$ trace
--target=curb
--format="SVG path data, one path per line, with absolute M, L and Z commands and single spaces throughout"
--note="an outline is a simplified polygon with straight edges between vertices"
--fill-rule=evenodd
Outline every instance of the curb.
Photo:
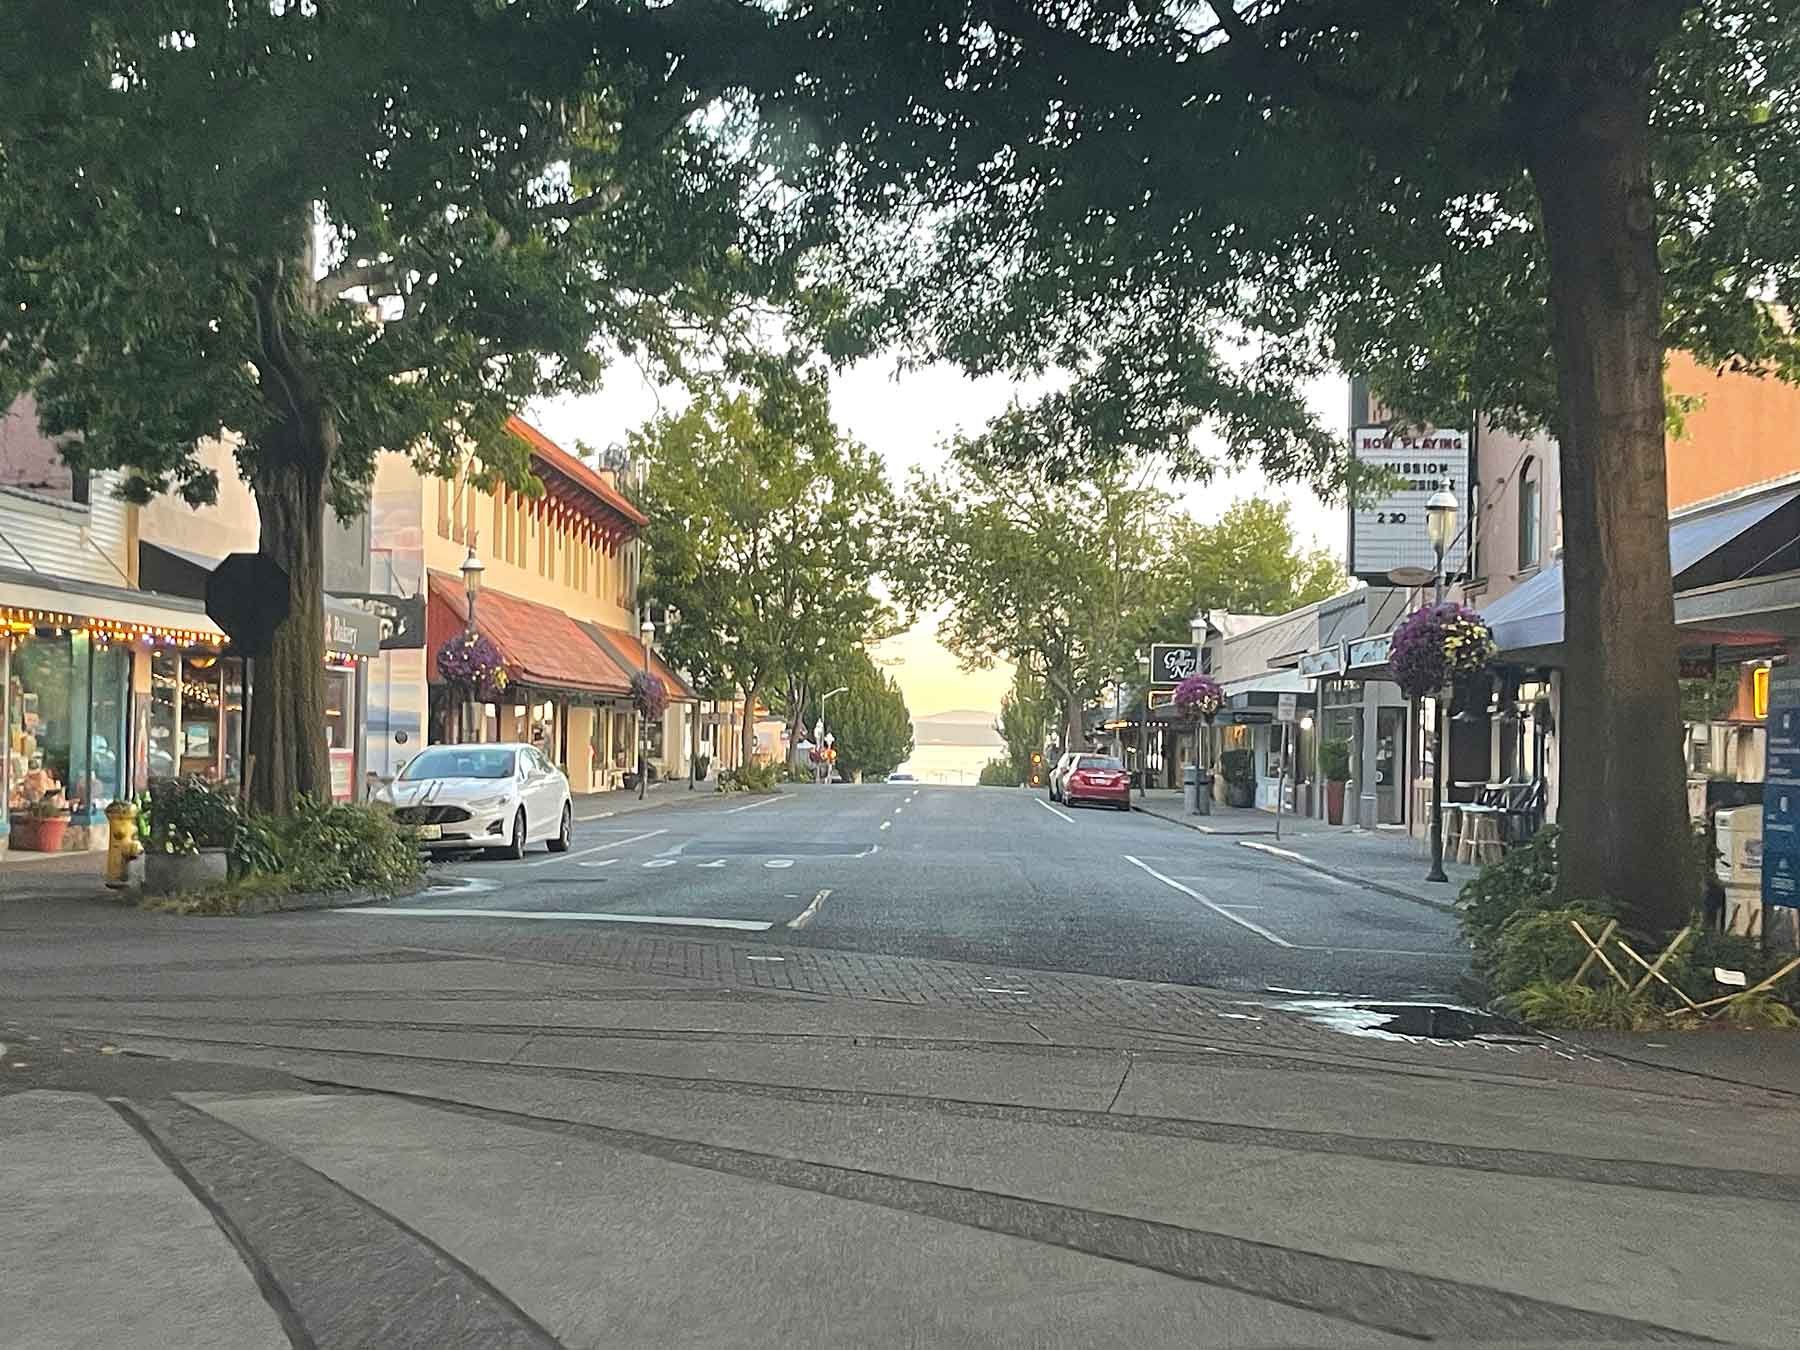
M 1254 827 L 1247 829 L 1222 829 L 1193 823 L 1185 819 L 1170 816 L 1133 803 L 1133 811 L 1170 824 L 1189 829 L 1214 837 L 1225 838 L 1248 836 L 1274 835 L 1273 827 Z
M 1258 850 L 1325 875 L 1447 914 L 1455 915 L 1458 911 L 1454 903 L 1436 901 L 1396 886 L 1322 864 L 1291 850 L 1276 850 L 1266 845 L 1257 845 Z M 1212 830 L 1136 806 L 1135 811 L 1180 827 L 1192 829 L 1217 838 L 1240 837 L 1245 832 Z M 1272 830 L 1255 832 L 1272 834 Z

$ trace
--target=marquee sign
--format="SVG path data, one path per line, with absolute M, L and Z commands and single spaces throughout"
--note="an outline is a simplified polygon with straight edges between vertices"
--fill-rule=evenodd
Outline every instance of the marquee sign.
M 1440 430 L 1403 433 L 1376 426 L 1354 429 L 1352 455 L 1360 468 L 1384 471 L 1388 484 L 1352 508 L 1349 546 L 1350 573 L 1370 581 L 1385 580 L 1392 568 L 1416 567 L 1434 571 L 1436 559 L 1427 534 L 1426 502 L 1436 491 L 1449 491 L 1458 499 L 1458 532 L 1445 555 L 1446 576 L 1457 577 L 1467 574 L 1470 528 L 1468 505 L 1469 441 L 1467 432 Z

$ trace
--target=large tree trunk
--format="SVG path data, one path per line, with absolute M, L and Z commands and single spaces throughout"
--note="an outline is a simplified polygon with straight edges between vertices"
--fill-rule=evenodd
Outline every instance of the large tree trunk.
M 1586 34 L 1567 34 L 1543 106 L 1553 112 L 1534 137 L 1529 163 L 1544 215 L 1559 388 L 1565 591 L 1565 679 L 1560 727 L 1560 893 L 1570 900 L 1608 896 L 1628 905 L 1636 923 L 1661 928 L 1679 927 L 1695 902 L 1682 770 L 1665 470 L 1661 277 L 1658 264 L 1649 153 L 1650 49 L 1655 40 L 1638 32 L 1630 7 L 1613 4 Z M 1635 37 L 1641 50 L 1622 51 Z
M 755 705 L 760 692 L 760 680 L 746 689 L 743 721 L 741 729 L 741 766 L 747 768 L 752 764 L 755 752 Z
M 1079 750 L 1086 745 L 1085 731 L 1084 702 L 1074 680 L 1064 678 L 1053 672 L 1046 672 L 1045 681 L 1059 697 L 1062 704 L 1064 720 L 1064 752 Z
M 280 564 L 288 574 L 288 616 L 276 631 L 270 653 L 255 658 L 249 726 L 249 750 L 254 768 L 250 784 L 251 804 L 267 812 L 287 813 L 300 795 L 326 801 L 330 796 L 329 762 L 325 740 L 323 568 L 325 466 L 335 448 L 336 428 L 328 412 L 315 408 L 279 429 L 282 444 L 253 484 L 261 523 L 260 551 Z

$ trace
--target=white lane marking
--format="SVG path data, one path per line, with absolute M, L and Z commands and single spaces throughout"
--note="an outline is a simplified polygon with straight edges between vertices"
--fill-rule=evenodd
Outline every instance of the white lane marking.
M 866 857 L 878 851 L 880 845 L 876 844 L 872 844 L 869 848 L 856 854 L 850 856 L 857 859 Z
M 670 857 L 659 857 L 644 862 L 640 865 L 646 869 L 657 869 L 669 867 L 676 865 L 677 859 Z
M 756 932 L 766 931 L 773 926 L 772 922 L 678 916 L 665 916 L 587 912 L 527 911 L 488 909 L 409 908 L 405 907 L 378 908 L 356 907 L 334 911 L 347 916 L 382 917 L 408 917 L 495 918 L 550 921 L 557 920 L 714 928 Z
M 538 867 L 570 861 L 574 859 L 605 851 L 665 834 L 669 831 L 665 828 L 642 833 L 572 853 L 553 854 L 546 858 L 523 864 L 527 867 Z
M 1277 946 L 1291 949 L 1295 945 L 1278 936 L 1255 922 L 1233 913 L 1187 885 L 1155 870 L 1134 856 L 1122 855 L 1126 861 L 1138 867 L 1171 888 L 1187 895 L 1229 921 L 1259 936 Z
M 780 795 L 773 795 L 736 807 L 727 808 L 724 814 L 732 814 L 753 809 L 783 799 Z
M 806 927 L 817 914 L 825 901 L 833 891 L 829 889 L 821 889 L 806 908 L 786 925 L 789 929 L 800 929 Z
M 723 858 L 719 858 L 709 862 L 697 864 L 699 868 L 724 868 L 727 864 L 727 860 Z
M 793 860 L 785 858 L 772 858 L 765 861 L 763 865 L 767 868 L 772 869 L 779 869 L 788 868 L 793 865 Z
M 1051 804 L 1045 798 L 1033 798 L 1039 805 L 1066 822 L 1073 824 L 1073 818 Z
M 902 813 L 904 809 L 904 804 L 895 808 L 892 814 L 896 816 Z
M 588 822 L 611 818 L 617 813 L 613 811 L 609 810 L 591 814 L 579 816 L 575 818 L 578 822 Z
M 884 831 L 890 829 L 892 825 L 892 820 L 888 821 L 885 821 L 880 824 L 879 829 Z
M 583 862 L 579 865 L 585 868 L 601 868 L 613 865 L 621 861 L 616 856 Z
M 1259 905 L 1239 904 L 1231 903 L 1219 902 L 1218 907 L 1222 909 L 1239 910 L 1260 910 L 1266 907 Z

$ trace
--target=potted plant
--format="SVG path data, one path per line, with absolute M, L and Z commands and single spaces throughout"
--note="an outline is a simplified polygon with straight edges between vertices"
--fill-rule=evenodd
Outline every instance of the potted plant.
M 1351 776 L 1351 742 L 1341 737 L 1323 740 L 1320 745 L 1320 756 L 1323 775 L 1326 781 L 1326 803 L 1328 824 L 1340 826 L 1343 822 L 1345 792 L 1345 785 Z
M 226 788 L 195 777 L 160 780 L 151 787 L 151 830 L 144 858 L 144 888 L 152 893 L 165 894 L 201 890 L 227 880 L 229 851 L 241 828 L 242 818 L 236 794 Z
M 1253 806 L 1255 798 L 1254 758 L 1252 750 L 1239 748 L 1223 751 L 1220 758 L 1221 771 L 1225 781 L 1227 805 L 1240 808 Z
M 59 794 L 47 794 L 28 804 L 24 811 L 11 816 L 11 845 L 23 851 L 38 852 L 60 852 L 70 816 Z

